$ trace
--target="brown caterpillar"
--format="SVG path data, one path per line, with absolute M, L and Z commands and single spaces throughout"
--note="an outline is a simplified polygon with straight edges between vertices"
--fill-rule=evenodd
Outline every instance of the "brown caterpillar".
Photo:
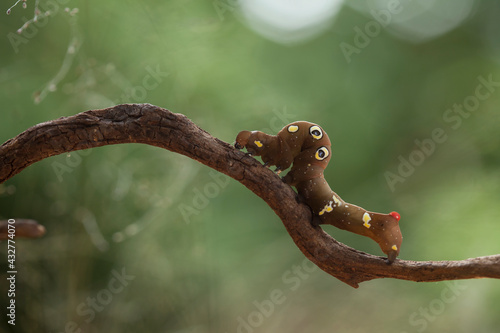
M 329 137 L 320 126 L 306 121 L 299 121 L 286 125 L 276 136 L 257 131 L 241 131 L 237 136 L 234 146 L 238 149 L 246 148 L 251 155 L 261 156 L 265 166 L 276 166 L 277 174 L 293 165 L 291 169 L 283 179 L 285 183 L 296 187 L 299 194 L 310 207 L 319 220 L 319 224 L 329 224 L 370 238 L 377 242 L 387 257 L 388 263 L 392 263 L 399 254 L 402 241 L 402 236 L 399 226 L 400 215 L 396 212 L 385 214 L 371 212 L 355 205 L 344 202 L 330 187 L 326 181 L 323 173 L 331 158 L 331 143 Z

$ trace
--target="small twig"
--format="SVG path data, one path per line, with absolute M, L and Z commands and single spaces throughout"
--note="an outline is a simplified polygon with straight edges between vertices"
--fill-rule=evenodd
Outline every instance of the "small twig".
M 11 7 L 7 9 L 6 14 L 9 15 L 10 15 L 10 14 L 12 10 L 12 8 L 14 8 L 18 3 L 22 1 L 23 3 L 23 5 L 22 5 L 24 9 L 28 7 L 27 6 L 26 1 L 28 0 L 17 0 Z
M 47 11 L 42 13 L 39 8 L 39 0 L 36 0 L 35 2 L 33 19 L 32 18 L 24 23 L 18 30 L 17 28 L 17 33 L 20 34 L 26 29 L 33 23 L 38 21 L 39 18 L 47 17 L 53 14 L 49 11 Z M 12 8 L 16 6 L 19 2 L 23 1 L 23 5 L 22 5 L 24 9 L 27 8 L 27 4 L 26 0 L 17 0 L 6 12 L 7 15 L 10 15 Z
M 295 192 L 270 170 L 264 167 L 256 160 L 228 144 L 213 137 L 190 121 L 187 117 L 149 104 L 124 104 L 100 110 L 93 110 L 43 123 L 32 127 L 0 146 L 0 184 L 18 173 L 28 166 L 47 157 L 79 150 L 115 144 L 130 143 L 141 143 L 159 147 L 187 156 L 231 177 L 240 182 L 266 202 L 280 218 L 295 243 L 304 255 L 326 272 L 355 288 L 362 282 L 379 278 L 394 278 L 415 281 L 435 281 L 480 278 L 500 278 L 500 255 L 476 258 L 459 261 L 415 261 L 397 260 L 391 265 L 385 264 L 385 258 L 372 255 L 353 249 L 337 241 L 318 227 L 313 226 L 310 222 L 312 217 L 309 207 L 297 202 Z
M 51 92 L 56 91 L 58 85 L 67 75 L 70 69 L 79 50 L 82 43 L 82 39 L 81 34 L 78 28 L 77 19 L 78 8 L 71 9 L 67 8 L 66 7 L 65 12 L 69 15 L 68 24 L 70 25 L 71 35 L 72 36 L 67 48 L 66 53 L 61 66 L 59 70 L 53 78 L 48 82 L 38 91 L 33 94 L 35 103 L 38 104 Z
M 38 238 L 44 235 L 46 231 L 45 227 L 37 223 L 37 221 L 28 219 L 15 219 L 15 223 L 11 225 L 15 226 L 15 238 L 21 237 L 26 238 Z M 8 224 L 9 226 L 8 220 L 0 220 L 0 240 L 7 240 L 9 235 L 8 230 Z

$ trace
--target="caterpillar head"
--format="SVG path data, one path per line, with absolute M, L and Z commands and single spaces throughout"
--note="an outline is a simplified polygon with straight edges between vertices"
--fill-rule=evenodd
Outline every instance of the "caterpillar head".
M 240 132 L 239 132 L 233 145 L 234 145 L 236 149 L 241 149 L 245 148 L 252 133 L 251 131 L 242 131 Z
M 246 148 L 249 153 L 253 155 L 258 156 L 262 155 L 266 149 L 268 149 L 271 142 L 275 140 L 275 137 L 264 133 L 259 131 L 241 131 L 237 136 L 234 144 L 235 148 L 240 149 Z
M 259 131 L 241 131 L 237 136 L 234 144 L 235 148 L 240 149 L 246 148 L 248 153 L 255 156 L 261 156 L 262 160 L 266 166 L 277 166 L 277 170 L 285 170 L 291 165 L 293 158 L 287 150 L 283 151 L 282 146 L 280 142 L 280 138 L 276 136 L 266 134 Z
M 399 224 L 400 215 L 396 212 L 392 212 L 389 214 L 380 214 L 383 220 L 379 223 L 383 226 L 383 230 L 381 232 L 381 238 L 377 240 L 382 250 L 387 256 L 387 260 L 390 265 L 393 262 L 399 254 L 402 242 L 402 236 Z

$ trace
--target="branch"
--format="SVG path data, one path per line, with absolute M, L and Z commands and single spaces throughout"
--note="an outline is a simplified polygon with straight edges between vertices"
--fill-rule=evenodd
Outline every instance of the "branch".
M 44 235 L 46 231 L 45 227 L 37 223 L 37 221 L 28 219 L 15 219 L 14 221 L 10 220 L 4 220 L 0 220 L 0 240 L 5 240 L 9 238 L 9 234 L 13 238 L 23 237 L 24 238 L 36 238 L 40 237 Z M 13 223 L 8 223 L 10 221 Z
M 424 262 L 397 260 L 391 265 L 387 265 L 384 258 L 358 251 L 338 242 L 320 228 L 310 224 L 312 217 L 309 207 L 298 202 L 296 193 L 270 170 L 264 167 L 255 159 L 234 148 L 230 145 L 213 137 L 184 116 L 149 104 L 124 104 L 100 110 L 93 110 L 36 125 L 0 146 L 0 183 L 4 182 L 30 165 L 47 157 L 78 150 L 115 144 L 130 143 L 140 143 L 160 147 L 187 156 L 231 177 L 240 182 L 267 203 L 279 217 L 295 243 L 305 256 L 326 272 L 355 288 L 362 282 L 378 278 L 394 278 L 415 281 L 437 281 L 488 277 L 500 279 L 500 255 L 489 256 L 459 261 L 428 261 Z

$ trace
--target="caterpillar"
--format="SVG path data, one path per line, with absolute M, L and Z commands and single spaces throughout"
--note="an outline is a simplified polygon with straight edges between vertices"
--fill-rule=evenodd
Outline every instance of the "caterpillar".
M 402 241 L 402 236 L 399 225 L 400 215 L 396 212 L 384 214 L 368 211 L 358 206 L 345 202 L 330 187 L 324 177 L 324 172 L 331 158 L 331 142 L 327 134 L 319 125 L 304 121 L 297 121 L 287 125 L 275 135 L 271 135 L 258 131 L 242 131 L 237 135 L 234 145 L 237 149 L 245 148 L 250 155 L 260 156 L 266 167 L 276 166 L 275 170 L 278 174 L 292 166 L 289 172 L 281 179 L 287 184 L 296 188 L 299 195 L 312 210 L 318 224 L 328 224 L 370 238 L 376 242 L 387 256 L 387 262 L 391 265 L 399 254 Z

